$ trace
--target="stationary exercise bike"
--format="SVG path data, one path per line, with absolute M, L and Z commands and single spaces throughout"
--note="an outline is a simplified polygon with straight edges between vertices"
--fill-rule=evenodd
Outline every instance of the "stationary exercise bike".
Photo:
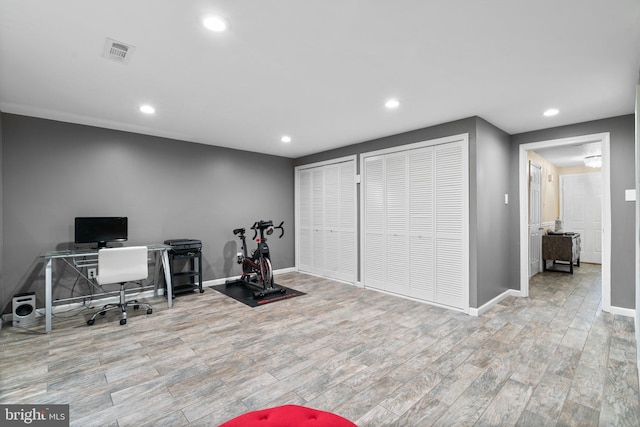
M 279 225 L 274 227 L 271 220 L 266 221 L 262 220 L 255 222 L 250 229 L 254 231 L 253 240 L 257 241 L 257 248 L 251 252 L 251 256 L 248 255 L 245 232 L 245 228 L 234 229 L 233 233 L 238 236 L 242 243 L 241 251 L 237 256 L 237 262 L 242 265 L 242 275 L 238 280 L 226 283 L 242 282 L 259 288 L 254 293 L 254 297 L 259 298 L 276 293 L 285 293 L 287 289 L 274 285 L 270 252 L 265 234 L 268 236 L 272 234 L 275 228 L 281 230 L 279 238 L 282 238 L 284 234 L 283 221 Z

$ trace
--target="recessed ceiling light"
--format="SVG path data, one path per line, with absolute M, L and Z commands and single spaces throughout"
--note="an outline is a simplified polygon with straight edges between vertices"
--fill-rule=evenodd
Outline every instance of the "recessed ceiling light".
M 223 17 L 216 15 L 211 15 L 205 18 L 204 18 L 202 22 L 205 27 L 211 31 L 216 32 L 223 32 L 227 30 L 229 25 L 227 21 Z
M 140 111 L 146 114 L 153 114 L 155 113 L 155 109 L 153 106 L 149 105 L 143 105 L 139 107 Z
M 386 101 L 385 106 L 385 107 L 389 109 L 393 109 L 398 108 L 400 104 L 398 100 L 396 99 L 390 99 Z
M 555 108 L 551 108 L 544 111 L 543 115 L 546 117 L 551 117 L 557 115 L 559 112 L 559 110 Z
M 289 136 L 286 135 L 281 137 L 281 142 L 286 143 L 290 143 L 292 140 L 290 136 Z

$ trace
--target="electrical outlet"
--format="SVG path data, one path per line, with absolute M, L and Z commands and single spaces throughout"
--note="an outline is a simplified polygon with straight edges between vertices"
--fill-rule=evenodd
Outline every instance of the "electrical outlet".
M 96 275 L 96 269 L 94 268 L 89 268 L 88 271 L 88 275 L 89 279 L 95 279 Z

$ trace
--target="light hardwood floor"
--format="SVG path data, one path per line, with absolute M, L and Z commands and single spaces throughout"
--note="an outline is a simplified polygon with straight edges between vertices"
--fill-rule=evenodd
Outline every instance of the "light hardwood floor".
M 16 328 L 6 325 L 0 332 L 0 403 L 70 403 L 71 426 L 213 426 L 247 411 L 291 402 L 334 412 L 363 426 L 530 426 L 561 425 L 640 426 L 640 412 L 633 319 L 600 312 L 600 269 L 585 263 L 572 275 L 548 272 L 539 274 L 532 280 L 529 299 L 508 297 L 480 318 L 299 273 L 277 275 L 277 282 L 307 293 L 307 295 L 252 309 L 207 287 L 205 294 L 179 296 L 170 311 L 162 299 L 155 300 L 153 315 L 130 312 L 127 326 L 118 325 L 118 313 L 112 312 L 89 327 L 84 322 L 93 310 L 57 314 L 51 335 L 42 334 L 42 327 Z

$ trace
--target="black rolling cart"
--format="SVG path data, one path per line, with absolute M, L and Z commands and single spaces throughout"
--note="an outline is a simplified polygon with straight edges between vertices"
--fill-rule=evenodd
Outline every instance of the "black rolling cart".
M 194 291 L 197 287 L 200 293 L 204 292 L 202 285 L 202 256 L 201 249 L 202 245 L 200 240 L 190 239 L 170 239 L 163 242 L 173 248 L 168 252 L 170 271 L 172 282 L 172 292 L 173 296 Z

